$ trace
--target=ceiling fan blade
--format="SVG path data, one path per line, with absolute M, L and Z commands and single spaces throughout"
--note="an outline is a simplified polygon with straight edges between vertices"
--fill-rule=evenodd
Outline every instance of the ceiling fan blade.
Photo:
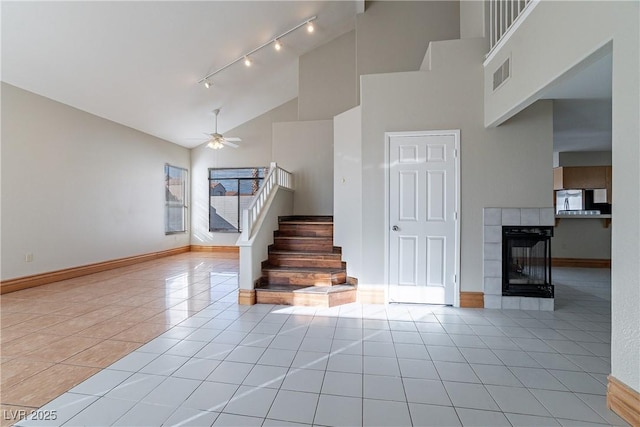
M 222 142 L 222 144 L 235 148 L 237 148 L 240 146 L 236 144 L 225 139 L 225 140 L 220 141 Z
M 226 142 L 227 141 L 236 142 L 241 142 L 242 140 L 241 138 L 235 137 L 225 137 Z

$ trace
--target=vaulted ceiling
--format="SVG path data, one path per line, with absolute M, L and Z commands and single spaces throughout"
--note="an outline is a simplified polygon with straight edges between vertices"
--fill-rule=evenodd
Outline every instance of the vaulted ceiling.
M 356 13 L 364 8 L 364 0 L 346 1 L 263 1 L 92 2 L 2 2 L 2 81 L 186 147 L 193 147 L 201 143 L 202 134 L 213 130 L 213 109 L 220 108 L 219 131 L 224 132 L 296 97 L 298 92 L 298 56 L 354 28 Z M 207 90 L 198 80 L 315 15 L 315 31 L 309 35 L 302 27 L 283 39 L 284 48 L 278 52 L 268 46 L 252 56 L 253 64 L 250 68 L 239 62 L 212 78 L 213 87 Z

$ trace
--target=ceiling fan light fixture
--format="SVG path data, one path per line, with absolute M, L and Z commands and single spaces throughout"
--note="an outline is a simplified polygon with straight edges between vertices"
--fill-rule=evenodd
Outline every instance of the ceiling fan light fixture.
M 216 139 L 208 142 L 207 147 L 215 150 L 220 149 L 222 149 L 224 146 L 221 141 L 220 141 Z
M 209 138 L 206 144 L 208 148 L 216 150 L 224 148 L 225 146 L 229 146 L 233 148 L 238 148 L 239 146 L 233 142 L 240 142 L 242 139 L 235 137 L 225 138 L 222 134 L 218 133 L 218 116 L 220 112 L 220 107 L 212 111 L 215 117 L 214 120 L 214 133 L 207 133 Z

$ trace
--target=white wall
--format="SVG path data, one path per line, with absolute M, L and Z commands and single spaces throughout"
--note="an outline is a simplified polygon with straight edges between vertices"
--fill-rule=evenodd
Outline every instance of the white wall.
M 485 37 L 485 8 L 484 1 L 480 0 L 460 0 L 460 38 L 481 38 Z
M 333 121 L 329 120 L 322 121 L 305 121 L 282 123 L 274 123 L 273 128 L 273 160 L 283 168 L 294 174 L 294 215 L 333 215 Z
M 367 4 L 366 13 L 356 16 L 357 75 L 401 71 L 414 71 L 419 69 L 430 41 L 458 39 L 460 35 L 460 1 L 373 1 Z
M 333 204 L 334 226 L 334 245 L 342 247 L 342 259 L 347 262 L 347 271 L 350 276 L 358 278 L 362 273 L 361 265 L 362 243 L 362 142 L 361 107 L 356 107 L 334 117 L 334 174 L 333 178 L 334 198 Z
M 505 45 L 486 65 L 485 124 L 494 125 L 537 98 L 539 93 L 562 76 L 573 72 L 585 64 L 585 60 L 593 59 L 592 54 L 612 50 L 612 106 L 613 198 L 612 215 L 615 220 L 612 230 L 612 376 L 640 392 L 640 309 L 640 222 L 637 217 L 640 210 L 640 121 L 640 18 L 640 3 L 620 1 L 579 2 L 540 2 Z M 503 62 L 507 55 L 511 55 L 513 68 L 509 82 L 492 95 L 490 81 L 494 70 Z
M 189 169 L 189 150 L 176 145 L 7 84 L 2 83 L 2 227 L 1 232 L 2 254 L 2 280 L 14 278 L 189 245 L 189 233 L 165 236 L 164 231 L 164 163 Z M 25 253 L 33 253 L 33 262 L 25 262 Z
M 384 284 L 384 187 L 384 132 L 389 131 L 436 130 L 461 129 L 461 291 L 482 291 L 482 209 L 489 206 L 512 207 L 552 207 L 552 101 L 538 103 L 499 129 L 485 129 L 483 122 L 483 74 L 481 64 L 485 47 L 483 38 L 433 43 L 430 49 L 438 51 L 439 63 L 433 65 L 433 71 L 371 75 L 362 77 L 362 210 L 363 214 L 362 247 L 362 270 L 361 285 L 372 286 Z M 449 48 L 456 56 L 455 67 L 449 67 L 446 52 Z M 462 53 L 467 62 L 466 66 L 460 66 L 459 57 Z
M 298 97 L 298 120 L 326 120 L 357 105 L 357 89 L 355 31 L 351 31 L 315 49 L 299 58 Z
M 225 135 L 241 137 L 243 141 L 238 143 L 240 147 L 236 149 L 228 147 L 218 150 L 212 150 L 204 144 L 191 150 L 192 178 L 191 186 L 192 192 L 192 231 L 191 240 L 193 245 L 214 246 L 233 246 L 240 235 L 237 233 L 215 233 L 209 232 L 209 189 L 208 168 L 227 167 L 268 166 L 272 160 L 272 126 L 274 122 L 295 120 L 297 116 L 297 99 L 294 99 L 244 124 L 225 133 Z

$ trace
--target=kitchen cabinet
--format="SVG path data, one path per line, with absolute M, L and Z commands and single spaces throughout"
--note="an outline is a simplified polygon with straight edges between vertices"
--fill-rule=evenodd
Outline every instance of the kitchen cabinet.
M 607 189 L 607 197 L 610 201 L 611 175 L 611 167 L 607 166 L 579 166 L 577 167 L 560 167 L 554 168 L 554 190 L 575 189 Z M 608 179 L 609 185 L 606 184 Z

